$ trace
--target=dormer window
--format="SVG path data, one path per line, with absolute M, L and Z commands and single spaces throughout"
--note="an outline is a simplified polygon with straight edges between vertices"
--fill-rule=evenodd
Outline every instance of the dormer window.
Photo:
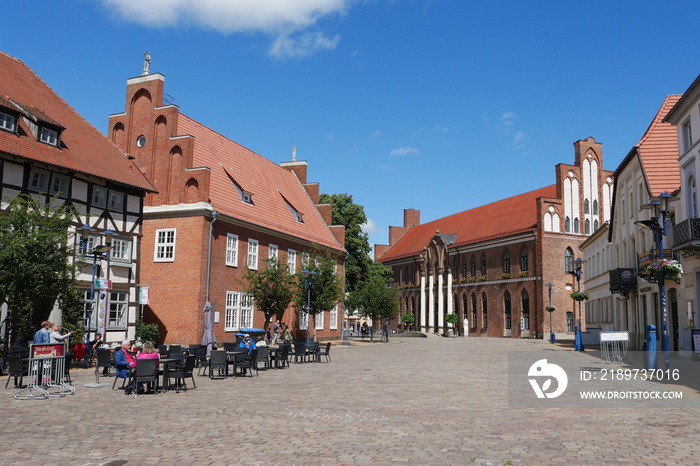
M 54 146 L 58 146 L 58 131 L 50 128 L 45 127 L 41 127 L 40 136 L 40 141 L 47 144 Z
M 252 205 L 253 204 L 252 199 L 252 194 L 244 191 L 241 191 L 241 199 L 244 203 Z
M 16 117 L 6 112 L 0 111 L 0 129 L 7 130 L 5 131 L 15 132 L 16 124 Z
M 296 221 L 300 223 L 303 223 L 303 215 L 301 213 L 297 212 L 296 213 L 295 218 L 296 216 Z

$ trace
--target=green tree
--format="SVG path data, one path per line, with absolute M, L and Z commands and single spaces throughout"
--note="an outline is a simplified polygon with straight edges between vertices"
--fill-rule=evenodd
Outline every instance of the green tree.
M 345 266 L 346 292 L 351 293 L 358 289 L 368 272 L 372 260 L 369 255 L 371 251 L 368 234 L 362 231 L 362 226 L 368 222 L 363 206 L 354 203 L 351 195 L 345 194 L 321 194 L 320 199 L 321 203 L 332 205 L 332 224 L 345 226 L 345 248 L 348 254 Z
M 387 320 L 397 315 L 399 311 L 399 303 L 397 291 L 391 287 L 389 283 L 393 282 L 391 269 L 378 262 L 372 262 L 369 270 L 369 274 L 363 282 L 360 289 L 350 294 L 347 304 L 364 316 L 370 318 L 375 322 L 380 322 L 384 326 Z M 371 337 L 373 341 L 373 334 Z
M 9 200 L 7 209 L 0 211 L 0 296 L 7 300 L 12 339 L 31 339 L 35 330 L 39 328 L 41 321 L 48 319 L 56 299 L 68 316 L 76 320 L 80 306 L 79 295 L 75 287 L 74 279 L 77 265 L 69 260 L 74 254 L 74 248 L 70 246 L 69 228 L 76 213 L 73 207 L 62 203 L 57 203 L 55 199 L 42 204 L 26 194 L 20 194 Z M 63 325 L 70 325 L 67 319 Z
M 248 269 L 243 281 L 243 285 L 246 292 L 250 293 L 253 297 L 256 309 L 263 312 L 265 319 L 264 329 L 266 330 L 273 316 L 281 317 L 290 304 L 294 297 L 294 283 L 289 274 L 286 262 L 280 262 L 276 259 L 265 259 L 266 267 L 261 270 L 254 270 Z
M 343 282 L 337 272 L 337 261 L 327 252 L 325 255 L 311 254 L 308 260 L 302 264 L 303 271 L 297 274 L 297 284 L 295 292 L 295 300 L 297 308 L 302 312 L 309 312 L 308 329 L 314 328 L 314 340 L 316 339 L 315 326 L 312 322 L 311 317 L 323 312 L 331 310 L 337 306 L 342 298 Z M 311 281 L 311 298 L 310 307 L 308 303 L 308 289 L 306 285 Z M 307 271 L 311 273 L 302 272 Z

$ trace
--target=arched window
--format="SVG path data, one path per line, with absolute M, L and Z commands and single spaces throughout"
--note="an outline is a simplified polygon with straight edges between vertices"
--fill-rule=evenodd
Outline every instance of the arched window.
M 511 302 L 510 295 L 507 290 L 504 294 L 504 312 L 505 330 L 511 330 L 512 328 Z
M 475 293 L 472 293 L 472 297 L 471 299 L 472 303 L 471 307 L 472 315 L 472 328 L 476 328 L 477 326 L 477 297 Z
M 486 293 L 482 293 L 482 326 L 483 330 L 488 328 L 487 307 L 487 298 Z
M 527 272 L 529 269 L 529 254 L 527 248 L 523 248 L 521 254 L 520 260 L 520 264 L 521 272 Z
M 593 215 L 597 215 L 599 214 L 598 209 L 598 202 L 599 201 L 595 200 L 593 202 Z
M 486 276 L 487 270 L 487 261 L 485 253 L 481 258 L 481 274 L 482 276 Z
M 476 277 L 477 268 L 476 265 L 476 259 L 474 255 L 471 258 L 471 273 L 472 277 Z
M 567 216 L 565 219 L 565 232 L 569 233 L 570 231 L 571 233 L 571 221 L 569 217 Z
M 687 201 L 688 207 L 688 218 L 698 218 L 697 190 L 696 185 L 696 179 L 692 174 L 688 178 L 687 187 L 688 197 Z
M 467 260 L 465 257 L 462 262 L 462 278 L 465 279 L 467 278 Z
M 565 271 L 568 273 L 573 273 L 574 269 L 573 264 L 573 252 L 571 248 L 570 247 L 566 249 L 565 254 Z
M 453 262 L 453 279 L 458 279 L 459 277 L 459 268 L 458 263 L 459 265 L 458 258 L 456 256 Z
M 590 206 L 589 201 L 590 200 L 586 199 L 584 201 L 584 212 L 585 214 L 589 214 L 590 212 Z
M 510 273 L 510 255 L 508 250 L 506 250 L 504 254 L 503 261 L 503 273 Z
M 585 221 L 585 234 L 590 234 L 590 221 L 591 220 L 587 219 Z
M 594 233 L 599 228 L 599 224 L 598 220 L 595 220 L 594 223 Z
M 462 314 L 464 319 L 470 319 L 470 317 L 468 313 L 468 298 L 466 293 L 462 295 L 463 314 Z
M 529 322 L 529 296 L 526 290 L 523 290 L 521 298 L 522 313 L 523 323 L 523 329 L 528 330 L 530 329 Z
M 579 224 L 579 220 L 580 219 L 576 218 L 574 220 L 574 233 L 579 233 L 580 231 Z

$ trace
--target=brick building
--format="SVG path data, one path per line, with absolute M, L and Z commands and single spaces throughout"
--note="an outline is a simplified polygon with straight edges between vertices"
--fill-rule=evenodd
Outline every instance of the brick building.
M 579 245 L 609 219 L 613 184 L 612 173 L 603 169 L 602 145 L 590 138 L 574 142 L 575 160 L 574 165 L 558 164 L 555 168 L 555 184 L 422 224 L 419 211 L 405 210 L 403 227 L 389 227 L 389 245 L 375 245 L 375 258 L 393 269 L 395 287 L 401 291 L 401 313 L 414 313 L 417 329 L 426 332 L 444 333 L 452 326 L 445 321 L 446 314 L 456 313 L 460 316 L 456 331 L 474 336 L 541 338 L 544 333 L 549 333 L 549 318 L 544 308 L 549 305 L 549 282 L 552 286 L 553 330 L 558 335 L 573 334 L 575 303 L 569 296 L 577 285 L 573 271 L 573 260 L 580 256 Z
M 126 112 L 110 116 L 109 138 L 137 161 L 159 192 L 146 195 L 144 213 L 142 281 L 150 290 L 149 304 L 144 308 L 144 320 L 158 323 L 165 343 L 197 344 L 201 342 L 203 330 L 203 307 L 210 301 L 214 309 L 216 342 L 234 341 L 241 328 L 264 326 L 264 313 L 255 311 L 255 305 L 244 291 L 242 279 L 248 269 L 264 267 L 263 260 L 274 256 L 287 263 L 292 271 L 299 272 L 310 254 L 328 252 L 336 259 L 340 277 L 344 274 L 344 226 L 331 226 L 331 205 L 319 205 L 319 184 L 307 182 L 307 162 L 297 161 L 295 152 L 291 161 L 278 165 L 247 149 L 181 113 L 178 107 L 164 102 L 164 75 L 145 71 L 143 75 L 127 80 Z M 342 311 L 336 309 L 313 319 L 318 338 L 339 337 Z M 296 330 L 306 328 L 294 308 L 289 308 L 280 319 Z
M 89 249 L 104 243 L 107 229 L 114 232 L 109 260 L 97 260 L 96 278 L 111 280 L 111 287 L 99 305 L 104 310 L 100 328 L 106 340 L 115 341 L 132 338 L 137 309 L 137 285 L 139 278 L 139 241 L 143 219 L 143 201 L 147 192 L 153 192 L 154 188 L 132 160 L 72 108 L 22 61 L 0 52 L 0 194 L 5 208 L 7 199 L 21 193 L 29 194 L 41 202 L 47 202 L 55 196 L 59 201 L 75 206 L 78 213 L 71 228 L 76 231 L 86 224 L 90 227 Z M 92 275 L 92 257 L 79 258 L 87 262 L 76 278 L 85 295 L 87 315 Z M 55 306 L 49 319 L 62 323 L 62 311 Z M 96 329 L 98 313 L 93 313 L 92 329 Z M 80 246 L 78 233 L 75 246 Z

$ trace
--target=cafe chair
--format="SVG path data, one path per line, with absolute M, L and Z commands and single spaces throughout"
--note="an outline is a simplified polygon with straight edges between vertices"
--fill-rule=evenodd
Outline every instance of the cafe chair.
M 251 352 L 247 357 L 243 358 L 243 360 L 239 362 L 237 366 L 240 371 L 240 375 L 248 375 L 252 378 L 252 372 L 255 371 L 258 376 L 257 366 L 257 361 L 258 353 L 259 349 L 255 348 Z
M 103 375 L 110 376 L 111 369 L 116 369 L 113 359 L 113 354 L 109 348 L 97 348 L 96 351 L 97 357 L 97 361 L 96 365 L 95 370 L 99 377 L 101 371 L 103 371 Z
M 301 363 L 305 362 L 306 358 L 306 348 L 305 344 L 297 342 L 295 342 L 294 345 L 294 362 L 297 363 L 301 362 Z
M 132 372 L 132 368 L 130 366 L 126 368 L 127 372 L 126 377 L 123 378 L 116 374 L 114 380 L 112 390 L 114 390 L 118 379 L 122 378 L 121 390 L 122 389 L 124 389 L 126 385 L 127 381 L 128 381 L 132 378 L 133 374 Z
M 7 390 L 10 379 L 14 377 L 14 388 L 20 388 L 23 386 L 22 383 L 24 377 L 28 377 L 29 369 L 29 365 L 23 363 L 21 355 L 17 354 L 18 355 L 11 355 L 7 356 L 8 366 L 9 368 L 8 373 L 8 377 L 5 388 Z M 19 379 L 19 386 L 18 383 L 18 377 Z
M 318 362 L 322 361 L 321 360 L 321 356 L 326 358 L 326 362 L 330 362 L 331 361 L 330 354 L 331 342 L 327 342 L 324 349 L 322 346 L 319 350 L 318 355 Z
M 193 373 L 196 363 L 196 356 L 190 355 L 185 358 L 184 362 L 178 364 L 172 372 L 168 375 L 175 379 L 176 391 L 179 392 L 180 388 L 187 391 L 186 378 L 191 378 L 193 387 L 193 389 L 196 389 L 196 385 L 194 380 Z
M 211 351 L 207 367 L 208 367 L 209 371 L 209 378 L 213 379 L 214 369 L 217 369 L 220 377 L 226 377 L 228 374 L 228 363 L 226 351 L 218 350 L 216 351 Z M 204 374 L 206 376 L 206 366 Z M 223 376 L 221 375 L 223 370 Z
M 258 369 L 258 364 L 262 363 L 263 367 L 262 371 L 263 370 L 268 370 L 270 366 L 269 353 L 269 348 L 265 346 L 256 348 L 258 351 L 256 361 L 256 372 Z
M 318 362 L 319 356 L 320 346 L 318 342 L 310 342 L 306 348 L 306 358 L 307 362 Z
M 203 345 L 200 345 L 197 351 L 197 367 L 199 368 L 198 375 L 201 375 L 202 370 L 205 369 L 208 363 L 207 354 L 207 346 Z
M 135 397 L 138 397 L 138 392 L 141 384 L 146 383 L 153 384 L 153 393 L 158 394 L 158 369 L 159 363 L 158 359 L 138 359 L 137 364 L 136 373 L 134 377 L 134 381 L 133 390 Z

